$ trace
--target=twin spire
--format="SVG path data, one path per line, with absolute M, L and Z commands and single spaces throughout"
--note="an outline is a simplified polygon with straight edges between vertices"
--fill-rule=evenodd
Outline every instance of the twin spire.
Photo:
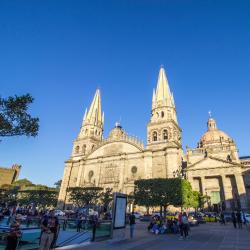
M 88 112 L 86 108 L 83 120 L 83 126 L 87 124 L 97 125 L 98 126 L 103 127 L 104 121 L 104 111 L 102 114 L 101 107 L 101 100 L 100 91 L 101 90 L 97 89 L 94 97 L 89 110 Z
M 166 75 L 164 68 L 161 66 L 158 77 L 158 79 L 156 91 L 154 89 L 153 92 L 152 107 L 153 109 L 159 107 L 166 106 L 175 108 L 173 93 L 171 93 Z M 97 89 L 89 110 L 86 109 L 83 120 L 82 126 L 89 124 L 96 125 L 102 127 L 103 127 L 104 121 L 104 113 L 102 113 L 101 106 L 101 100 L 100 91 L 101 90 Z
M 153 108 L 155 108 L 160 106 L 164 106 L 175 107 L 173 93 L 171 93 L 170 89 L 166 75 L 164 68 L 161 66 L 158 77 L 156 92 L 155 90 L 153 90 L 152 107 Z

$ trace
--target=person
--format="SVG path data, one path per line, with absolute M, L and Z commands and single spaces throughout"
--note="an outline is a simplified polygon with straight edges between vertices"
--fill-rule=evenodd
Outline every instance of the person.
M 220 216 L 220 221 L 222 225 L 225 225 L 225 220 L 223 211 L 221 211 Z
M 80 232 L 82 227 L 82 219 L 80 214 L 77 219 L 77 232 Z
M 98 223 L 98 218 L 96 214 L 94 214 L 91 216 L 91 220 L 90 221 L 92 225 L 92 237 L 91 241 L 95 241 L 96 231 L 96 230 Z
M 236 214 L 237 221 L 238 225 L 238 228 L 242 229 L 242 222 L 241 213 L 239 209 Z
M 247 222 L 246 217 L 244 211 L 242 211 L 243 223 L 246 227 L 247 226 Z
M 182 216 L 183 230 L 185 240 L 188 236 L 189 225 L 188 218 L 186 212 L 184 212 Z
M 233 226 L 234 224 L 234 228 L 237 228 L 236 222 L 237 222 L 236 218 L 235 213 L 236 212 L 232 211 L 231 215 Z
M 132 212 L 129 217 L 130 232 L 130 238 L 132 239 L 134 236 L 135 222 L 135 217 L 134 212 Z
M 179 213 L 178 218 L 178 223 L 180 232 L 180 236 L 179 240 L 183 240 L 183 222 L 182 217 L 182 213 L 183 212 Z
M 10 231 L 7 236 L 6 239 L 7 243 L 6 241 L 6 246 L 5 250 L 16 250 L 19 242 L 19 240 L 21 236 L 21 232 L 19 226 L 19 224 L 18 223 L 14 221 L 11 225 L 10 230 Z
M 48 250 L 51 248 L 53 248 L 56 241 L 56 237 L 58 229 L 58 225 L 59 225 L 57 218 L 54 216 L 54 212 L 55 211 L 51 210 L 48 215 L 45 215 L 42 221 L 41 227 L 41 231 L 40 248 L 38 249 L 43 250 Z

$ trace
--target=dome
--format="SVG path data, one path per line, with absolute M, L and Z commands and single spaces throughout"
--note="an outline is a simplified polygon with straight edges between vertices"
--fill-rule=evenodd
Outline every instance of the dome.
M 123 139 L 126 135 L 125 131 L 124 131 L 119 123 L 116 123 L 115 128 L 113 128 L 109 134 L 109 137 L 108 138 L 112 140 L 118 140 Z
M 202 136 L 200 141 L 203 142 L 208 142 L 221 140 L 225 141 L 230 140 L 232 139 L 224 132 L 220 130 L 216 129 L 217 130 L 208 131 Z
M 228 144 L 232 142 L 233 142 L 232 138 L 229 136 L 224 132 L 218 129 L 217 130 L 216 120 L 210 117 L 207 124 L 208 130 L 201 138 L 200 140 L 199 147 L 203 147 L 210 146 L 220 143 L 218 144 Z

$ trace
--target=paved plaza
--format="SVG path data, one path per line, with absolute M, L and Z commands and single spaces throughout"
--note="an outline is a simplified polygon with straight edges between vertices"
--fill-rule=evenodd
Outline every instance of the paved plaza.
M 240 229 L 234 229 L 231 223 L 229 223 L 225 226 L 221 225 L 218 223 L 209 223 L 195 227 L 191 228 L 190 237 L 188 240 L 179 241 L 179 235 L 154 235 L 146 231 L 147 224 L 139 222 L 137 225 L 135 238 L 131 240 L 129 239 L 118 242 L 113 242 L 107 241 L 97 242 L 79 249 L 89 250 L 104 249 L 120 249 L 118 250 L 128 249 L 132 250 L 143 249 L 161 250 L 166 249 L 205 250 L 245 250 L 250 249 L 250 224 L 247 229 L 245 226 L 242 230 Z

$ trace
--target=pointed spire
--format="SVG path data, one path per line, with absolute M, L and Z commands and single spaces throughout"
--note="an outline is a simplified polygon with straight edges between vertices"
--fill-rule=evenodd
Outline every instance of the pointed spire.
M 172 99 L 172 94 L 171 94 L 168 82 L 165 71 L 162 65 L 159 72 L 159 73 L 157 85 L 155 100 L 157 103 L 160 102 L 164 105 L 170 106 L 174 106 Z
M 101 90 L 97 89 L 94 97 L 88 112 L 84 119 L 84 123 L 88 122 L 94 124 L 92 125 L 103 124 L 102 121 L 101 103 L 101 101 L 100 91 Z
M 152 109 L 154 107 L 155 103 L 156 96 L 155 91 L 155 89 L 153 89 L 152 102 Z
M 86 119 L 87 115 L 87 107 L 85 110 L 84 117 L 82 122 L 82 126 L 83 125 Z

